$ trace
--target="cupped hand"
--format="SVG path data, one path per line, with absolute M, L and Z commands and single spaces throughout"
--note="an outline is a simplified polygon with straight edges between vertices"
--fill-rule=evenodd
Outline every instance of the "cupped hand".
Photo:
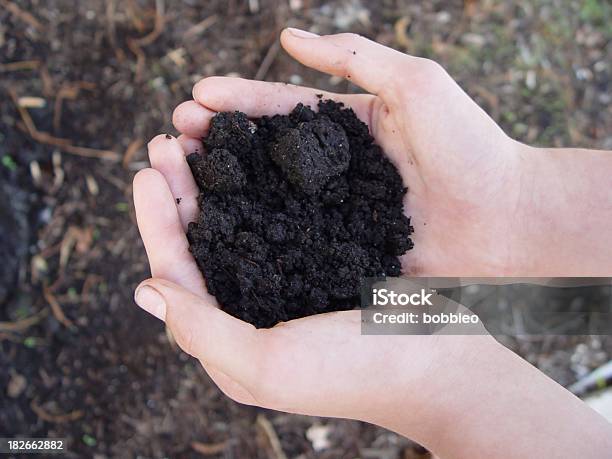
M 283 323 L 269 330 L 258 330 L 220 311 L 214 298 L 207 294 L 203 278 L 189 252 L 185 232 L 186 225 L 197 218 L 197 189 L 184 155 L 202 149 L 202 139 L 215 112 L 239 110 L 251 117 L 287 113 L 299 102 L 316 107 L 318 94 L 347 104 L 368 126 L 373 136 L 399 170 L 409 190 L 405 202 L 406 214 L 413 218 L 415 248 L 401 259 L 405 275 L 481 276 L 513 273 L 518 263 L 513 254 L 517 239 L 515 211 L 520 202 L 521 145 L 513 141 L 469 98 L 437 63 L 400 53 L 353 34 L 318 36 L 290 29 L 281 34 L 282 46 L 296 59 L 309 67 L 350 80 L 369 94 L 334 94 L 297 86 L 221 77 L 206 78 L 195 85 L 192 100 L 177 107 L 172 120 L 182 136 L 159 135 L 148 144 L 152 168 L 138 172 L 133 185 L 138 224 L 147 252 L 153 277 L 137 288 L 136 302 L 166 322 L 182 349 L 200 360 L 211 376 L 229 396 L 241 402 L 297 413 L 355 418 L 385 424 L 390 416 L 400 416 L 400 405 L 414 411 L 415 423 L 410 434 L 417 440 L 425 437 L 424 410 L 432 410 L 431 399 L 459 369 L 448 360 L 471 353 L 464 337 L 360 336 L 360 312 L 352 311 L 320 315 Z M 469 337 L 472 342 L 485 337 Z

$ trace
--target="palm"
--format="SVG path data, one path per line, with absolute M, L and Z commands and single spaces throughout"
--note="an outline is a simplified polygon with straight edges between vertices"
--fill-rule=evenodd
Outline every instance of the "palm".
M 510 140 L 488 116 L 444 73 L 426 68 L 421 75 L 413 75 L 413 90 L 419 91 L 420 97 L 414 100 L 404 88 L 394 88 L 392 96 L 384 93 L 374 99 L 368 119 L 372 133 L 398 168 L 409 190 L 405 203 L 406 215 L 411 216 L 415 231 L 413 238 L 416 247 L 402 258 L 404 274 L 439 276 L 463 275 L 482 276 L 506 271 L 509 260 L 509 243 L 512 233 L 510 216 L 503 211 L 514 208 L 518 199 L 516 187 L 516 143 Z M 423 81 L 422 87 L 418 86 L 419 78 Z M 451 87 L 444 92 L 441 87 Z

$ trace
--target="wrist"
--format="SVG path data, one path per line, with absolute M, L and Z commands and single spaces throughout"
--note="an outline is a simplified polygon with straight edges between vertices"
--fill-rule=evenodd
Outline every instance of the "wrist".
M 514 218 L 513 271 L 516 276 L 549 277 L 580 276 L 606 276 L 611 274 L 609 261 L 612 241 L 612 197 L 610 193 L 609 171 L 612 167 L 612 153 L 601 151 L 531 147 L 517 142 L 518 168 L 521 172 L 518 181 L 519 190 Z
M 543 246 L 541 242 L 542 237 L 551 231 L 551 223 L 546 209 L 547 201 L 544 197 L 545 192 L 542 188 L 540 176 L 545 175 L 547 158 L 544 157 L 542 150 L 519 142 L 514 142 L 516 147 L 516 168 L 515 184 L 517 188 L 515 193 L 516 199 L 514 206 L 515 211 L 510 214 L 512 232 L 509 276 L 528 277 L 542 275 L 545 268 L 545 256 L 542 252 Z
M 434 452 L 444 451 L 454 446 L 454 439 L 448 436 L 448 432 L 456 430 L 456 421 L 475 408 L 467 405 L 466 394 L 472 392 L 479 384 L 489 384 L 491 381 L 483 381 L 475 374 L 483 371 L 494 362 L 501 363 L 497 360 L 505 348 L 489 335 L 441 335 L 419 337 L 428 350 L 426 353 L 428 362 L 420 375 L 408 374 L 397 374 L 397 380 L 403 384 L 390 383 L 389 387 L 396 388 L 382 393 L 382 399 L 377 404 L 377 409 L 370 412 L 370 416 L 361 420 L 376 424 L 412 439 Z
M 431 450 L 436 455 L 447 458 L 498 457 L 501 450 L 508 459 L 527 457 L 605 457 L 612 446 L 612 427 L 607 421 L 562 387 L 489 336 L 443 336 L 431 337 L 440 343 L 437 362 L 432 364 L 431 371 L 417 390 L 409 396 L 412 406 L 400 401 L 390 411 L 395 414 L 375 423 L 409 437 Z

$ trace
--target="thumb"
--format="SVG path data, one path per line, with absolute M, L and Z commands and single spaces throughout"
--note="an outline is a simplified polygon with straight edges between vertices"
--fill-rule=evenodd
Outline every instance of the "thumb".
M 412 62 L 417 62 L 418 58 L 412 57 L 377 43 L 359 35 L 350 33 L 322 36 L 294 28 L 286 28 L 281 35 L 281 44 L 290 55 L 303 64 L 323 72 L 348 79 L 372 94 L 383 96 L 385 91 L 389 90 L 387 83 L 390 76 L 397 75 L 398 68 Z
M 238 382 L 243 383 L 253 380 L 260 353 L 262 335 L 251 325 L 233 317 L 212 305 L 206 300 L 171 282 L 161 279 L 154 278 L 143 281 L 136 289 L 135 300 L 139 306 L 165 322 L 180 347 L 187 353 L 200 360 L 206 365 L 211 365 Z

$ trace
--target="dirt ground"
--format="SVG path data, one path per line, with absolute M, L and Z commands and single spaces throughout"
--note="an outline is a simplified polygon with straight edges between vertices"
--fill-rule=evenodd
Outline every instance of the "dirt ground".
M 296 416 L 241 406 L 224 397 L 195 362 L 173 346 L 160 323 L 133 305 L 132 290 L 149 272 L 136 227 L 131 197 L 131 180 L 136 170 L 147 166 L 145 144 L 156 132 L 174 132 L 170 123 L 173 106 L 190 96 L 192 84 L 208 75 L 231 75 L 301 84 L 339 91 L 357 91 L 351 84 L 302 68 L 279 49 L 278 32 L 288 24 L 321 33 L 351 30 L 408 53 L 437 59 L 509 134 L 529 144 L 612 148 L 611 69 L 612 8 L 605 0 L 510 2 L 477 0 L 416 2 L 408 1 L 196 0 L 0 0 L 0 200 L 16 217 L 15 221 L 2 220 L 3 232 L 9 225 L 15 238 L 7 243 L 7 232 L 0 239 L 8 248 L 1 256 L 19 261 L 18 280 L 0 306 L 0 436 L 67 437 L 71 457 L 390 458 L 427 457 L 402 437 L 363 423 Z M 612 342 L 609 337 L 551 337 L 504 341 L 564 385 L 612 357 Z

